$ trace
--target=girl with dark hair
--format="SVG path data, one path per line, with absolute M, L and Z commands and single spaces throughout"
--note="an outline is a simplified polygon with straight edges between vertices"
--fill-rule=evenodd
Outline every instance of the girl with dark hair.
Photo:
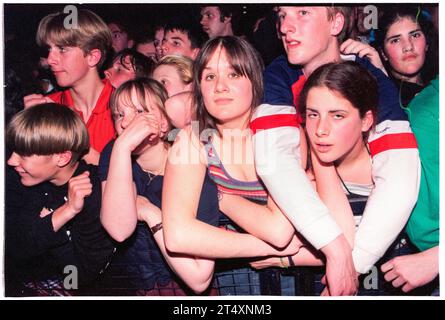
M 438 37 L 433 25 L 425 16 L 420 6 L 403 6 L 396 9 L 385 10 L 383 15 L 379 20 L 379 27 L 376 37 L 376 45 L 379 50 L 385 65 L 391 77 L 396 83 L 400 91 L 401 103 L 406 107 L 413 97 L 423 89 L 438 73 Z
M 372 162 L 368 144 L 368 135 L 373 130 L 377 115 L 378 98 L 378 87 L 375 78 L 365 69 L 355 62 L 329 63 L 315 70 L 307 80 L 299 98 L 300 111 L 303 116 L 311 153 L 310 162 L 311 166 L 308 174 L 315 182 L 318 193 L 331 212 L 353 248 L 355 232 L 360 232 L 361 221 L 370 217 L 362 216 L 367 204 L 367 200 L 374 188 L 371 172 Z M 364 276 L 360 277 L 359 295 L 392 295 L 401 293 L 385 282 L 382 273 L 374 268 L 370 271 L 376 275 L 375 280 L 365 284 Z M 401 254 L 411 253 L 412 249 L 404 232 L 400 233 L 401 230 L 390 230 L 394 236 L 392 245 L 388 243 L 389 248 L 381 260 L 377 263 L 377 267 L 390 258 Z M 311 249 L 312 257 L 304 248 L 291 258 L 294 265 L 321 266 L 322 262 L 318 253 Z M 315 279 L 311 294 L 320 294 L 322 287 L 319 282 L 324 270 L 318 268 L 311 271 Z M 278 265 L 278 259 L 269 259 L 269 265 Z M 378 244 L 381 239 L 370 239 Z M 268 266 L 263 262 L 258 266 L 263 267 Z
M 168 250 L 180 254 L 194 255 L 210 259 L 223 258 L 231 258 L 216 265 L 219 272 L 216 279 L 220 295 L 251 295 L 266 294 L 261 289 L 268 285 L 260 281 L 264 274 L 274 272 L 270 270 L 258 273 L 248 268 L 246 261 L 239 258 L 294 254 L 300 245 L 294 235 L 295 230 L 268 195 L 255 171 L 249 122 L 253 111 L 260 104 L 263 92 L 262 70 L 263 66 L 261 59 L 249 43 L 237 37 L 226 36 L 214 38 L 206 43 L 197 57 L 194 67 L 194 79 L 196 114 L 200 130 L 194 130 L 194 125 L 187 127 L 180 132 L 167 163 L 163 199 L 163 217 L 165 241 Z M 219 204 L 220 210 L 227 216 L 220 219 L 221 228 L 217 228 L 196 220 L 196 208 L 200 191 L 207 173 L 218 187 Z M 188 185 L 184 189 L 184 181 Z M 277 292 L 267 294 L 280 294 Z

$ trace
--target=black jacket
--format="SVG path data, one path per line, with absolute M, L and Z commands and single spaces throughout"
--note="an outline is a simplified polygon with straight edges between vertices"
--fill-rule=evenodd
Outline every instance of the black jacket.
M 19 175 L 10 167 L 6 167 L 5 218 L 5 275 L 6 283 L 42 280 L 57 277 L 64 277 L 64 266 L 73 265 L 77 267 L 79 286 L 90 282 L 96 278 L 109 261 L 115 249 L 115 244 L 103 228 L 100 221 L 101 187 L 97 174 L 97 167 L 87 164 L 81 160 L 73 176 L 77 176 L 86 170 L 90 171 L 90 179 L 93 185 L 93 193 L 85 199 L 83 210 L 56 232 L 54 232 L 51 219 L 52 213 L 41 219 L 39 214 L 43 208 L 55 210 L 65 203 L 65 197 L 67 197 L 68 183 L 62 186 L 56 186 L 48 182 L 45 182 L 35 186 L 27 187 L 21 184 Z

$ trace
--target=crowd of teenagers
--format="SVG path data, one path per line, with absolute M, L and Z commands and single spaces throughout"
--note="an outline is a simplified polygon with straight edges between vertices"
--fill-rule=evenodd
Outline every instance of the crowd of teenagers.
M 237 5 L 203 6 L 196 17 L 176 15 L 161 21 L 146 21 L 136 35 L 124 18 L 104 20 L 95 13 L 78 5 L 75 27 L 66 23 L 69 13 L 57 12 L 41 18 L 35 35 L 41 49 L 39 65 L 28 75 L 9 58 L 6 42 L 5 91 L 5 136 L 6 142 L 5 191 L 5 296 L 124 296 L 132 295 L 153 296 L 204 295 L 350 296 L 439 295 L 439 94 L 437 6 L 410 5 L 376 8 L 377 28 L 368 26 L 370 10 L 359 6 L 270 6 L 253 24 L 249 32 L 240 32 L 242 15 Z

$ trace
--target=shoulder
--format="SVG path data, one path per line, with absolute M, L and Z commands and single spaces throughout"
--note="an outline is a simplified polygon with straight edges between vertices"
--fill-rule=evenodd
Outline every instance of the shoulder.
M 264 75 L 265 73 L 265 78 L 267 78 L 275 76 L 280 76 L 287 75 L 293 78 L 298 78 L 302 75 L 302 71 L 300 67 L 289 63 L 286 56 L 284 55 L 280 55 L 280 56 L 274 59 L 268 66 L 265 70 Z

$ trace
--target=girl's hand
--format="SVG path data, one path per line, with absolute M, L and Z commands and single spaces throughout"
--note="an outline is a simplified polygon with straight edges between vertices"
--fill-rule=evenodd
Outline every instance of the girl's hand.
M 355 54 L 362 58 L 366 57 L 370 60 L 372 64 L 383 72 L 387 75 L 388 74 L 384 67 L 377 50 L 368 44 L 357 41 L 352 39 L 348 39 L 341 44 L 340 49 L 341 53 L 346 55 L 351 54 Z
M 146 142 L 150 144 L 155 144 L 159 138 L 161 134 L 160 126 L 158 121 L 155 116 L 149 113 L 144 112 L 136 115 L 130 123 L 124 130 L 121 135 L 117 138 L 116 143 L 117 144 L 124 147 L 131 152 L 135 150 L 141 143 Z
M 162 221 L 162 214 L 160 209 L 154 205 L 146 198 L 142 196 L 138 195 L 136 199 L 137 213 L 137 217 L 139 221 L 144 221 L 150 226 L 152 226 Z

